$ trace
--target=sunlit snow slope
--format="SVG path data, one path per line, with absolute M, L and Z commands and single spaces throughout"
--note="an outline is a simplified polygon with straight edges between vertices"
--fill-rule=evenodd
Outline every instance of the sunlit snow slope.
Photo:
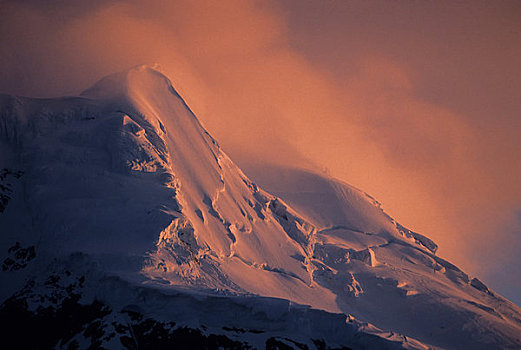
M 105 78 L 78 97 L 54 99 L 34 99 L 0 96 L 1 168 L 9 169 L 3 178 L 14 178 L 3 192 L 9 197 L 0 216 L 3 259 L 8 262 L 2 281 L 12 277 L 12 282 L 2 289 L 2 301 L 22 287 L 27 275 L 15 275 L 14 262 L 38 275 L 38 267 L 10 256 L 24 247 L 34 246 L 39 267 L 57 258 L 69 257 L 81 252 L 103 276 L 113 276 L 133 286 L 150 288 L 159 293 L 213 293 L 238 298 L 256 295 L 281 298 L 327 311 L 346 313 L 359 331 L 377 334 L 399 347 L 422 348 L 422 343 L 445 348 L 515 348 L 521 346 L 521 314 L 518 308 L 448 262 L 436 256 L 437 245 L 424 236 L 406 229 L 383 212 L 376 201 L 363 192 L 330 178 L 302 170 L 274 167 L 266 171 L 252 171 L 256 179 L 278 197 L 265 192 L 242 173 L 204 129 L 165 76 L 153 67 L 141 66 Z M 20 248 L 13 248 L 13 242 L 21 242 Z M 353 319 L 370 323 L 364 325 Z

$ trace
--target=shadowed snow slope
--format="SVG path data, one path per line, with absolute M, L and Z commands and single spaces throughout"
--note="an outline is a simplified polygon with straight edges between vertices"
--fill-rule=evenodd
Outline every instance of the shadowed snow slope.
M 25 295 L 44 295 L 51 284 L 37 282 L 55 266 L 71 266 L 55 275 L 80 275 L 88 280 L 80 288 L 85 303 L 101 301 L 110 311 L 134 304 L 132 312 L 165 322 L 174 317 L 160 305 L 178 306 L 177 298 L 208 303 L 209 312 L 223 313 L 223 319 L 233 319 L 236 311 L 252 327 L 268 328 L 267 320 L 256 321 L 252 303 L 278 315 L 273 318 L 285 324 L 277 336 L 289 336 L 318 349 L 321 339 L 332 344 L 362 348 L 366 346 L 424 348 L 422 343 L 445 348 L 513 348 L 521 346 L 521 316 L 518 308 L 448 262 L 436 256 L 436 244 L 424 236 L 406 229 L 384 213 L 373 197 L 331 178 L 301 170 L 276 167 L 263 172 L 251 171 L 274 196 L 262 190 L 235 165 L 207 133 L 165 76 L 153 67 L 141 66 L 105 78 L 76 98 L 38 99 L 0 96 L 0 154 L 2 209 L 0 216 L 2 261 L 3 311 Z M 294 317 L 313 321 L 323 316 L 338 330 L 329 332 L 311 327 L 307 338 L 288 325 Z M 258 298 L 252 295 L 284 299 L 327 311 L 329 313 L 295 311 L 278 299 Z M 202 317 L 194 311 L 191 327 L 205 327 L 200 319 L 217 327 L 219 315 Z M 257 347 L 270 339 L 236 336 L 235 340 Z M 216 292 L 226 309 L 214 310 Z M 41 306 L 32 302 L 25 309 L 36 310 Z M 222 328 L 237 329 L 234 323 L 221 324 Z M 76 336 L 60 342 L 81 341 Z M 296 347 L 288 338 L 284 344 Z M 116 347 L 108 339 L 103 344 Z M 280 316 L 280 307 L 288 309 Z M 89 268 L 77 263 L 84 260 Z M 174 313 L 177 323 L 181 313 Z M 350 315 L 339 318 L 338 312 Z

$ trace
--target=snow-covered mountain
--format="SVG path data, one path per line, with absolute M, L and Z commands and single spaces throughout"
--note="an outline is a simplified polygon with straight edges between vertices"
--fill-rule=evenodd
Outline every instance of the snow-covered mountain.
M 106 77 L 79 96 L 56 99 L 35 99 L 0 96 L 0 252 L 1 256 L 0 329 L 29 347 L 182 348 L 366 348 L 515 348 L 521 346 L 521 310 L 436 254 L 437 245 L 426 237 L 405 228 L 383 212 L 377 201 L 363 192 L 329 177 L 302 170 L 279 167 L 252 173 L 270 194 L 247 177 L 230 159 L 198 121 L 167 78 L 155 68 L 142 66 Z

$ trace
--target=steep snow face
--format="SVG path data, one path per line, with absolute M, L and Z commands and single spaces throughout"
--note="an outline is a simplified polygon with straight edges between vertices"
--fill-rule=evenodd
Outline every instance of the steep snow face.
M 335 232 L 339 230 L 361 233 L 365 236 L 376 236 L 391 241 L 407 242 L 424 250 L 436 253 L 438 246 L 429 238 L 405 228 L 384 212 L 379 202 L 364 192 L 349 185 L 329 177 L 308 171 L 271 165 L 262 165 L 262 169 L 252 166 L 248 169 L 260 185 L 290 203 L 292 207 L 305 216 L 321 232 Z
M 203 128 L 167 79 L 155 69 L 143 66 L 104 78 L 80 97 L 45 100 L 26 99 L 4 96 L 2 103 L 2 136 L 12 144 L 20 155 L 19 167 L 25 169 L 26 196 L 36 235 L 42 249 L 53 254 L 80 251 L 94 255 L 108 270 L 130 279 L 165 285 L 178 284 L 240 292 L 258 293 L 290 298 L 302 302 L 314 297 L 317 305 L 338 312 L 333 293 L 317 288 L 303 288 L 312 284 L 312 271 L 309 264 L 314 228 L 278 199 L 261 190 L 238 169 Z
M 470 277 L 457 267 L 434 254 L 437 247 L 431 240 L 402 226 L 385 213 L 378 202 L 360 190 L 327 176 L 299 169 L 264 165 L 260 168 L 252 167 L 245 169 L 259 184 L 274 194 L 282 198 L 317 228 L 312 262 L 315 266 L 314 281 L 335 293 L 341 310 L 361 320 L 369 321 L 385 329 L 391 329 L 417 338 L 426 343 L 447 348 L 517 348 L 521 341 L 521 309 L 488 288 L 478 279 Z
M 158 235 L 157 250 L 150 253 L 150 262 L 145 270 L 148 275 L 173 283 L 186 283 L 213 288 L 224 288 L 237 291 L 252 290 L 248 283 L 244 284 L 242 279 L 229 277 L 242 274 L 247 270 L 270 271 L 282 275 L 281 279 L 292 278 L 307 286 L 311 281 L 307 258 L 313 227 L 297 216 L 281 201 L 264 192 L 249 180 L 222 151 L 216 142 L 203 128 L 185 103 L 162 74 L 150 67 L 139 67 L 124 73 L 107 77 L 81 95 L 93 98 L 124 112 L 122 123 L 126 133 L 123 151 L 129 152 L 128 143 L 134 143 L 136 150 L 119 158 L 129 166 L 131 172 L 159 173 L 165 181 L 163 185 L 171 189 L 174 203 L 158 210 L 167 218 L 167 223 Z M 144 149 L 140 158 L 135 155 Z M 124 86 L 119 90 L 113 86 Z M 255 282 L 261 284 L 261 278 Z
M 519 309 L 435 254 L 437 247 L 431 240 L 402 226 L 386 215 L 375 200 L 361 191 L 328 177 L 295 169 L 273 168 L 251 174 L 279 198 L 265 192 L 242 173 L 204 129 L 165 76 L 153 67 L 141 66 L 105 78 L 78 97 L 55 99 L 34 99 L 0 96 L 0 160 L 8 169 L 5 179 L 20 174 L 4 192 L 10 198 L 0 217 L 0 227 L 8 228 L 0 243 L 6 271 L 23 270 L 34 261 L 33 248 L 39 261 L 31 273 L 44 274 L 47 265 L 55 259 L 79 252 L 86 255 L 103 273 L 168 294 L 183 288 L 237 295 L 255 294 L 286 299 L 332 312 L 342 312 L 385 329 L 400 332 L 429 344 L 450 348 L 489 346 L 514 347 L 520 344 L 521 317 Z M 23 286 L 22 280 L 11 279 L 10 287 L 2 290 L 2 300 Z M 113 291 L 109 299 L 125 293 L 123 288 Z M 407 344 L 403 347 L 422 348 L 421 343 Z M 367 330 L 381 332 L 367 323 Z

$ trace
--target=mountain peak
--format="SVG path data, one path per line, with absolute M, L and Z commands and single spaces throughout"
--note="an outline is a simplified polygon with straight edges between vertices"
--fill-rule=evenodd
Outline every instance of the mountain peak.
M 377 202 L 366 194 L 334 179 L 298 170 L 266 171 L 278 185 L 280 198 L 265 191 L 247 177 L 219 147 L 158 68 L 143 65 L 103 78 L 79 98 L 45 99 L 13 99 L 1 104 L 0 119 L 0 162 L 6 168 L 0 174 L 2 208 L 0 226 L 7 233 L 0 236 L 0 261 L 4 261 L 0 284 L 9 286 L 12 293 L 23 286 L 10 281 L 25 281 L 31 276 L 41 276 L 43 285 L 58 284 L 69 279 L 71 272 L 80 274 L 77 285 L 90 284 L 82 293 L 105 301 L 118 310 L 146 310 L 162 317 L 161 311 L 181 288 L 189 293 L 208 293 L 232 300 L 231 294 L 245 300 L 253 294 L 281 298 L 330 312 L 338 312 L 408 336 L 395 340 L 401 348 L 426 348 L 409 343 L 409 336 L 439 347 L 454 348 L 514 348 L 520 345 L 521 313 L 519 309 L 450 263 L 435 255 L 436 245 L 425 237 L 404 228 L 383 212 Z M 263 302 L 266 320 L 289 309 Z M 57 277 L 48 275 L 57 265 L 68 267 Z M 38 301 L 45 288 L 28 287 Z M 156 305 L 149 304 L 151 294 L 157 295 Z M 114 278 L 126 285 L 114 288 Z M 340 323 L 345 325 L 346 316 L 339 315 Z M 120 303 L 120 295 L 125 295 L 125 306 Z M 218 311 L 212 317 L 220 319 L 222 312 Z M 396 333 L 389 333 L 384 338 L 396 337 Z M 300 322 L 293 328 L 302 329 Z
M 173 87 L 171 82 L 168 77 L 162 73 L 161 68 L 159 64 L 141 64 L 122 71 L 105 76 L 97 82 L 91 87 L 83 91 L 80 96 L 89 98 L 104 99 L 110 99 L 126 97 L 133 92 L 145 89 L 167 89 L 179 96 Z

